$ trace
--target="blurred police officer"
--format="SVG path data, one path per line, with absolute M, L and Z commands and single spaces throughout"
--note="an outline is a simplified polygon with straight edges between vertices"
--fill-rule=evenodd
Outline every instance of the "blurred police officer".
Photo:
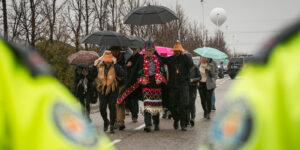
M 70 149 L 74 150 L 93 149 L 110 150 L 115 148 L 108 145 L 109 139 L 102 135 L 100 139 L 86 117 L 80 112 L 80 105 L 66 88 L 59 83 L 55 78 L 47 74 L 48 66 L 35 51 L 28 50 L 23 47 L 19 47 L 15 44 L 10 44 L 0 38 L 0 108 L 0 149 L 6 149 L 19 150 L 23 149 L 38 150 L 57 150 Z
M 228 104 L 223 110 L 218 113 L 212 126 L 211 135 L 212 142 L 208 148 L 225 150 L 230 149 L 257 150 L 265 150 L 269 149 L 276 150 L 300 149 L 300 145 L 299 141 L 300 137 L 300 113 L 299 109 L 300 103 L 299 99 L 300 95 L 300 70 L 298 69 L 300 65 L 300 19 L 298 23 L 288 28 L 268 43 L 264 49 L 260 54 L 260 58 L 252 64 L 247 65 L 240 74 L 244 78 L 236 82 L 229 96 Z

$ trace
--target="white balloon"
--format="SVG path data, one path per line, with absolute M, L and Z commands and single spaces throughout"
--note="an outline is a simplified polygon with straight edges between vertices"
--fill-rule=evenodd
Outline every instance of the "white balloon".
M 226 20 L 227 18 L 226 11 L 222 8 L 215 8 L 211 11 L 210 16 L 210 18 L 213 23 L 217 26 L 221 26 Z

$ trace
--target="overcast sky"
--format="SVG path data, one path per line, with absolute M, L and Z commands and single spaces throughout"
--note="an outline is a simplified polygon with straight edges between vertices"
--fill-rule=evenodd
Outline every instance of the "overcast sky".
M 227 13 L 227 18 L 226 22 L 222 26 L 222 30 L 225 34 L 226 41 L 231 49 L 235 49 L 235 51 L 240 52 L 254 53 L 258 50 L 262 43 L 275 34 L 283 27 L 292 21 L 300 18 L 300 0 L 205 0 L 204 10 L 205 18 L 204 24 L 211 34 L 216 30 L 215 25 L 210 21 L 209 16 L 211 10 L 216 7 L 220 7 L 225 9 Z M 191 21 L 196 21 L 202 24 L 202 12 L 200 0 L 160 0 L 161 5 L 167 6 L 173 10 L 175 9 L 176 2 L 181 4 L 186 14 Z

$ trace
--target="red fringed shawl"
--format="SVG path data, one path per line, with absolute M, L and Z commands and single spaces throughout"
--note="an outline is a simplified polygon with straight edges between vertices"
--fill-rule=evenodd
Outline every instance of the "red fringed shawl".
M 137 82 L 135 83 L 127 89 L 126 90 L 122 95 L 121 97 L 117 99 L 117 104 L 121 104 L 127 96 L 128 96 L 139 87 L 142 82 L 145 81 L 146 83 L 150 83 L 149 78 L 149 58 L 144 55 L 144 63 L 143 68 L 144 76 L 137 79 Z M 155 79 L 156 81 L 160 81 L 166 84 L 167 86 L 167 81 L 160 71 L 160 66 L 158 58 L 154 54 L 153 58 L 153 62 L 154 61 L 156 65 L 155 74 Z

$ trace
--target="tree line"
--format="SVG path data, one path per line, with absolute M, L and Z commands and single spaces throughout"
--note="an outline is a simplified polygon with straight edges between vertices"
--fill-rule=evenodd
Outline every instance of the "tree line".
M 195 22 L 189 20 L 180 4 L 173 9 L 179 18 L 178 20 L 162 25 L 139 26 L 123 24 L 123 19 L 128 13 L 137 8 L 148 5 L 159 5 L 158 0 L 67 0 L 63 1 L 53 0 L 10 0 L 12 1 L 1 0 L 2 5 L 0 7 L 1 11 L 0 16 L 0 34 L 8 40 L 29 45 L 38 49 L 41 53 L 54 67 L 57 73 L 61 70 L 61 74 L 56 76 L 61 80 L 64 78 L 72 78 L 71 69 L 68 74 L 62 71 L 68 67 L 64 59 L 69 54 L 81 50 L 96 50 L 100 48 L 96 45 L 81 44 L 80 40 L 93 32 L 107 30 L 115 31 L 125 35 L 129 35 L 138 36 L 146 39 L 151 36 L 155 41 L 156 45 L 172 47 L 176 40 L 180 40 L 184 48 L 194 54 L 191 50 L 204 46 L 216 48 L 228 54 L 230 54 L 222 32 L 218 31 L 212 36 L 208 36 L 208 31 L 202 26 Z M 69 82 L 68 86 L 71 87 L 70 81 L 64 81 L 64 83 Z M 58 60 L 58 58 L 64 60 Z M 57 56 L 59 54 L 62 56 Z

